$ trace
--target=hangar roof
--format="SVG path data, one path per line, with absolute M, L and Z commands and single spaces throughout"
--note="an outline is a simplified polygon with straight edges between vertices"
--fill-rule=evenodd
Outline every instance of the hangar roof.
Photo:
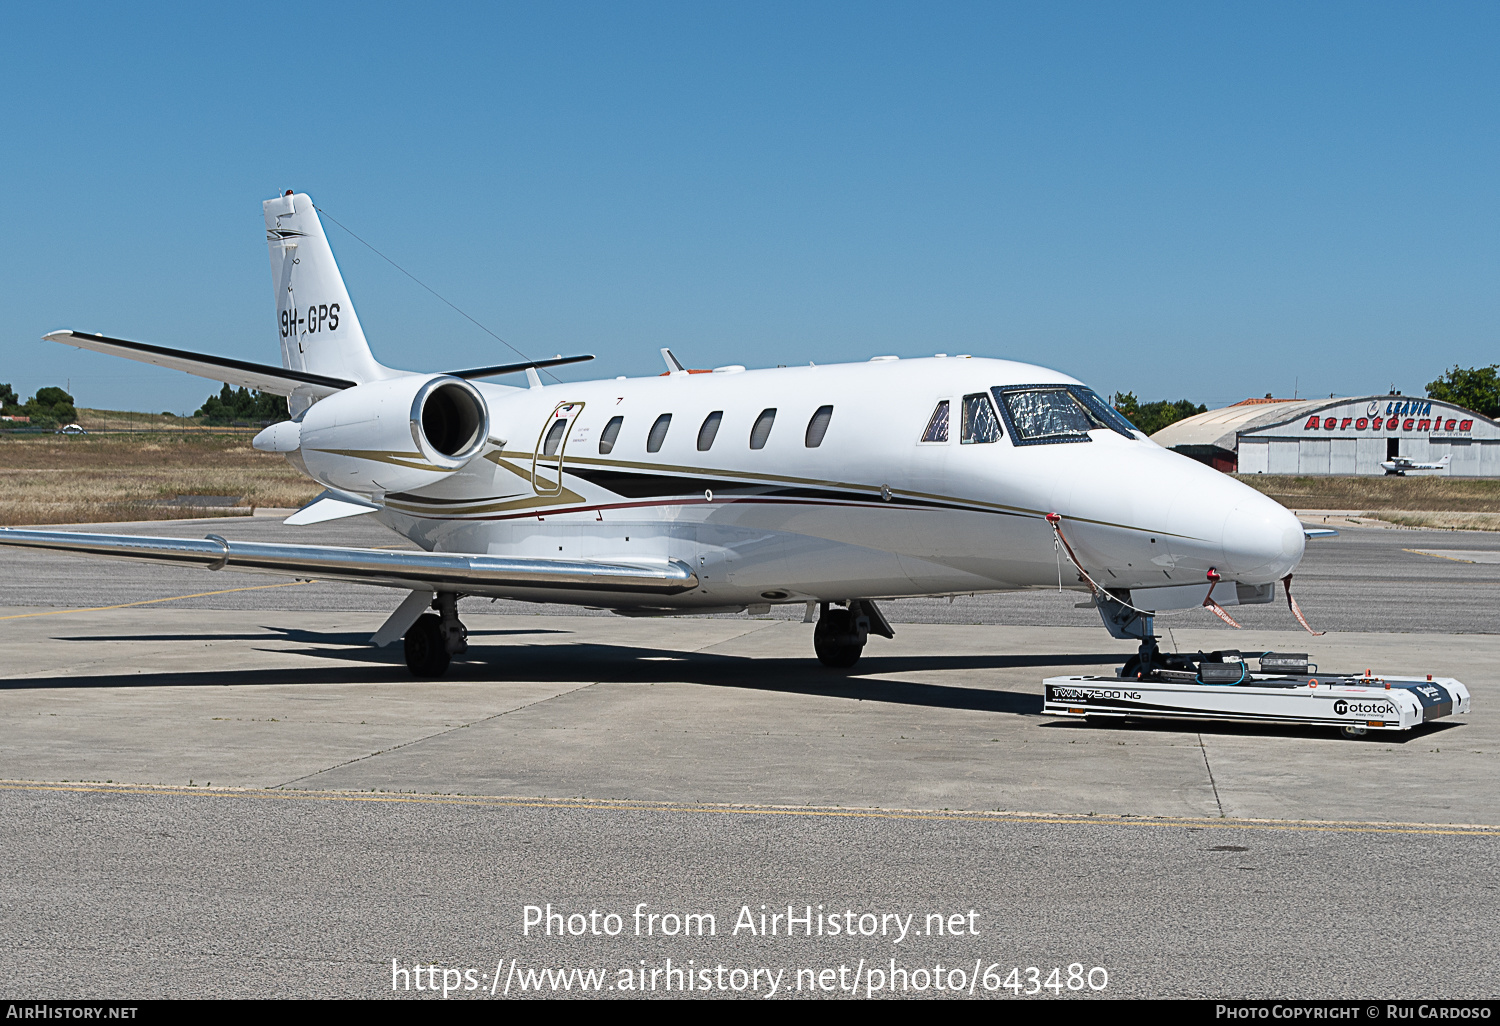
M 1210 447 L 1237 453 L 1240 436 L 1264 432 L 1276 426 L 1300 421 L 1314 413 L 1345 406 L 1342 416 L 1362 417 L 1364 410 L 1347 408 L 1369 405 L 1369 417 L 1379 416 L 1377 406 L 1396 404 L 1413 404 L 1449 409 L 1471 421 L 1480 435 L 1472 437 L 1465 428 L 1465 437 L 1500 438 L 1500 423 L 1447 402 L 1414 396 L 1377 395 L 1361 397 L 1349 396 L 1329 399 L 1293 400 L 1253 399 L 1186 418 L 1169 425 L 1150 437 L 1165 448 Z M 1326 427 L 1333 428 L 1331 421 Z
M 1152 435 L 1151 439 L 1166 448 L 1185 446 L 1212 446 L 1232 452 L 1237 451 L 1238 435 L 1242 432 L 1292 419 L 1306 412 L 1350 401 L 1346 399 L 1318 399 L 1314 400 L 1252 400 L 1185 418 L 1171 424 Z

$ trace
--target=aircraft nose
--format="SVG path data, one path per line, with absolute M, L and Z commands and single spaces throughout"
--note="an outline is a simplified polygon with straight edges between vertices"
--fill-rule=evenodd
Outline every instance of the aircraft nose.
M 1226 565 L 1219 568 L 1223 575 L 1246 583 L 1261 584 L 1273 582 L 1284 577 L 1298 565 L 1304 552 L 1305 540 L 1302 525 L 1288 509 L 1258 493 L 1252 493 L 1239 501 L 1225 522 L 1222 546 Z

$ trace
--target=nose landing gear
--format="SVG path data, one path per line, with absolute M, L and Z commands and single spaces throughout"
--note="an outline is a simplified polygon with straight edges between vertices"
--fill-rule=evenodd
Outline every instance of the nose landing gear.
M 1158 646 L 1158 637 L 1154 635 L 1154 617 L 1131 607 L 1115 595 L 1105 591 L 1095 595 L 1095 602 L 1105 626 L 1113 637 L 1121 639 L 1135 639 L 1139 641 L 1138 651 L 1125 662 L 1118 674 L 1122 679 L 1149 678 L 1160 670 L 1197 670 L 1192 658 L 1176 653 L 1163 653 Z
M 451 592 L 440 592 L 434 599 L 432 607 L 438 611 L 437 615 L 430 613 L 421 615 L 404 636 L 404 654 L 410 673 L 420 678 L 435 678 L 443 676 L 449 667 L 452 656 L 464 653 L 467 648 L 467 630 L 458 619 L 456 606 L 459 595 Z

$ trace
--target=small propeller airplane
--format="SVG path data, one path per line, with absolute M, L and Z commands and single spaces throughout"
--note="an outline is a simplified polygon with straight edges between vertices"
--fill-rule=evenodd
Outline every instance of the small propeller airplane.
M 260 431 L 255 448 L 281 454 L 327 490 L 285 522 L 294 526 L 367 515 L 420 546 L 419 551 L 13 529 L 0 529 L 0 544 L 84 555 L 362 583 L 408 592 L 370 641 L 380 647 L 403 638 L 406 664 L 417 677 L 439 677 L 468 645 L 456 604 L 462 595 L 570 603 L 641 616 L 768 610 L 771 604 L 805 603 L 817 659 L 834 668 L 854 665 L 871 634 L 893 637 L 881 600 L 1055 587 L 1088 590 L 1110 634 L 1141 642 L 1125 676 L 1166 664 L 1151 627 L 1159 610 L 1269 602 L 1304 553 L 1304 528 L 1286 508 L 1236 480 L 1151 442 L 1091 389 L 1072 377 L 1032 364 L 960 355 L 748 370 L 738 365 L 691 372 L 665 349 L 665 375 L 544 384 L 537 370 L 592 359 L 578 356 L 431 372 L 391 369 L 373 356 L 311 198 L 291 191 L 263 203 L 281 350 L 279 367 L 69 330 L 52 331 L 45 339 L 288 397 L 289 419 Z M 529 387 L 498 385 L 483 379 L 524 372 Z
M 1434 462 L 1425 462 L 1415 461 L 1406 457 L 1397 456 L 1380 464 L 1387 476 L 1404 476 L 1409 471 L 1442 471 L 1448 468 L 1452 458 L 1449 454 Z

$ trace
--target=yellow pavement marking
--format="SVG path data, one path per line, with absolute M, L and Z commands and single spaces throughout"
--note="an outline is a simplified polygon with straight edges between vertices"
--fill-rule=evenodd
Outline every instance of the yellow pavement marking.
M 1468 564 L 1472 564 L 1476 561 L 1446 555 L 1434 552 L 1412 549 L 1403 549 L 1403 551 L 1410 553 L 1424 555 L 1441 559 Z
M 310 580 L 299 580 L 268 585 L 242 587 L 209 592 L 152 599 L 98 607 L 74 608 L 31 613 L 0 616 L 0 620 L 58 615 L 95 611 L 103 611 L 119 609 L 142 605 L 221 595 L 225 594 L 292 586 L 317 582 Z
M 1500 825 L 1478 824 L 1473 825 L 1343 821 L 1281 821 L 1277 820 L 1008 812 L 967 812 L 755 806 L 546 799 L 494 796 L 425 795 L 357 792 L 282 791 L 264 789 L 16 782 L 0 782 L 0 791 L 47 791 L 154 796 L 244 798 L 289 801 L 369 802 L 393 804 L 447 805 L 627 812 L 688 813 L 732 815 L 915 820 L 1067 825 L 1168 827 L 1500 837 Z

